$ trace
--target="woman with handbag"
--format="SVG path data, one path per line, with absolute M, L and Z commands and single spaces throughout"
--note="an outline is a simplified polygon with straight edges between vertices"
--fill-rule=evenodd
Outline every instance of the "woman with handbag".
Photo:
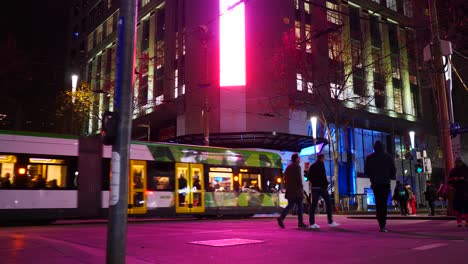
M 462 227 L 462 219 L 465 218 L 465 226 L 468 226 L 468 166 L 464 163 L 460 157 L 458 157 L 455 162 L 455 167 L 451 170 L 449 175 L 448 184 L 452 186 L 455 191 L 453 202 L 453 208 L 456 218 L 458 227 Z

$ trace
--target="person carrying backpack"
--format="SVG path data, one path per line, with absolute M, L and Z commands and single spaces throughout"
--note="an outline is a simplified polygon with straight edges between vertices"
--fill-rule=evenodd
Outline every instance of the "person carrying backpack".
M 407 190 L 400 181 L 397 181 L 396 183 L 396 187 L 395 187 L 393 196 L 396 201 L 397 199 L 400 208 L 401 214 L 405 216 L 409 215 L 408 210 L 407 204 L 409 196 L 409 194 Z

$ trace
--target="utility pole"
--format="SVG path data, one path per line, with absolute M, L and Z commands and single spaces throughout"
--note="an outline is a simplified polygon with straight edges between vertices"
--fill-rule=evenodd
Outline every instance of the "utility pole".
M 127 214 L 128 202 L 128 183 L 131 125 L 132 93 L 134 81 L 134 73 L 136 32 L 137 4 L 138 0 L 120 0 L 120 14 L 118 25 L 117 61 L 116 76 L 116 87 L 114 101 L 115 109 L 118 119 L 116 139 L 112 147 L 112 173 L 110 185 L 109 210 L 109 215 L 107 239 L 107 248 L 106 263 L 111 264 L 125 264 L 126 250 Z
M 453 161 L 452 144 L 450 135 L 449 118 L 447 98 L 447 93 L 445 87 L 445 82 L 444 69 L 442 60 L 441 47 L 437 14 L 436 7 L 436 0 L 429 0 L 429 5 L 431 16 L 430 22 L 431 24 L 433 45 L 432 46 L 433 62 L 435 70 L 435 88 L 437 93 L 439 114 L 440 136 L 440 142 L 443 151 L 445 182 L 447 183 L 450 171 L 453 166 Z M 451 215 L 451 211 L 449 207 L 446 214 Z

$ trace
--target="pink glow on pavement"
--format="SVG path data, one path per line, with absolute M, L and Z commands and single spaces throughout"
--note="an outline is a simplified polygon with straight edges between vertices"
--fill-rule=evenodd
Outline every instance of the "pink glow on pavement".
M 245 6 L 243 2 L 240 3 L 239 0 L 219 0 L 221 14 L 220 19 L 220 86 L 240 86 L 246 84 L 246 70 L 245 47 Z

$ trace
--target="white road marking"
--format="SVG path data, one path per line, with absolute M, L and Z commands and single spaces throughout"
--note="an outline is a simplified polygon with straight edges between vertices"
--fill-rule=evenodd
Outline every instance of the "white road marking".
M 412 249 L 415 250 L 426 250 L 435 248 L 445 246 L 448 244 L 440 243 L 434 243 L 436 244 L 431 244 L 427 245 L 414 248 Z

